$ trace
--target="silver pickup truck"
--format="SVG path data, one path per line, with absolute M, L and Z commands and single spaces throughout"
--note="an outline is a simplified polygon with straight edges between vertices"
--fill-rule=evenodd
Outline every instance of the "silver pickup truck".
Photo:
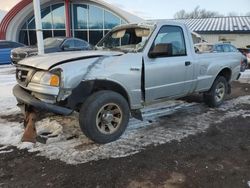
M 118 26 L 109 32 L 96 46 L 96 50 L 88 51 L 57 53 L 28 58 L 19 62 L 16 68 L 16 77 L 18 84 L 13 88 L 13 92 L 19 103 L 26 106 L 31 106 L 40 111 L 45 111 L 63 115 L 68 115 L 75 111 L 79 112 L 79 120 L 82 131 L 91 139 L 98 143 L 107 143 L 118 139 L 126 129 L 130 116 L 142 120 L 141 109 L 150 104 L 166 100 L 179 98 L 195 92 L 203 93 L 205 103 L 212 107 L 216 107 L 222 104 L 226 94 L 230 93 L 230 82 L 240 77 L 240 64 L 241 56 L 240 52 L 230 53 L 215 53 L 199 54 L 195 52 L 191 34 L 186 25 L 170 21 L 162 21 Z

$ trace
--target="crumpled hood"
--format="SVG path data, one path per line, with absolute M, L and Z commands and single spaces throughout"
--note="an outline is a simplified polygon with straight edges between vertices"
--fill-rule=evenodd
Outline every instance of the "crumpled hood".
M 51 66 L 52 67 L 61 63 L 65 63 L 70 62 L 76 60 L 91 58 L 94 58 L 104 56 L 116 56 L 125 54 L 123 52 L 109 51 L 101 51 L 97 50 L 95 51 L 88 51 L 68 52 L 64 52 L 47 54 L 33 57 L 27 58 L 19 62 L 18 61 L 18 65 L 22 65 L 26 66 L 33 67 L 44 70 L 49 70 Z

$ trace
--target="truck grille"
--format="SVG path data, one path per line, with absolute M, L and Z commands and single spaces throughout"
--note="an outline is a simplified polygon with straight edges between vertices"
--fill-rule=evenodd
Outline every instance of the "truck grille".
M 28 83 L 31 79 L 33 75 L 35 72 L 35 70 L 34 69 L 19 67 L 17 67 L 16 72 L 16 79 L 19 84 L 20 85 L 24 87 L 26 87 Z

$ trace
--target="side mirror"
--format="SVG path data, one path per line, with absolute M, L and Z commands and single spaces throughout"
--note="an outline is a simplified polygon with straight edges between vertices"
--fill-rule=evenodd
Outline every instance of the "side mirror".
M 155 45 L 152 50 L 151 49 L 148 55 L 150 58 L 165 57 L 169 57 L 173 55 L 172 46 L 172 44 L 170 43 L 160 43 L 156 45 Z

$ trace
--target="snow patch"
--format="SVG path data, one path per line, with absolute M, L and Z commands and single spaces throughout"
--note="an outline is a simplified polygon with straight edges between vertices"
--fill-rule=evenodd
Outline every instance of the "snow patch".
M 0 147 L 0 150 L 3 150 L 9 147 L 10 146 L 2 146 L 4 147 Z
M 11 145 L 15 146 L 20 142 L 23 132 L 24 131 L 22 126 L 18 123 L 12 123 L 4 121 L 3 122 L 0 118 L 0 145 Z
M 30 142 L 22 142 L 18 144 L 17 147 L 17 148 L 21 150 L 25 149 L 29 150 L 34 148 L 35 146 L 35 144 Z
M 13 149 L 9 149 L 11 150 L 6 150 L 0 151 L 0 154 L 10 153 L 14 151 Z
M 239 80 L 241 83 L 250 83 L 250 70 L 248 70 L 250 69 L 246 70 L 243 72 L 242 72 L 240 77 Z

